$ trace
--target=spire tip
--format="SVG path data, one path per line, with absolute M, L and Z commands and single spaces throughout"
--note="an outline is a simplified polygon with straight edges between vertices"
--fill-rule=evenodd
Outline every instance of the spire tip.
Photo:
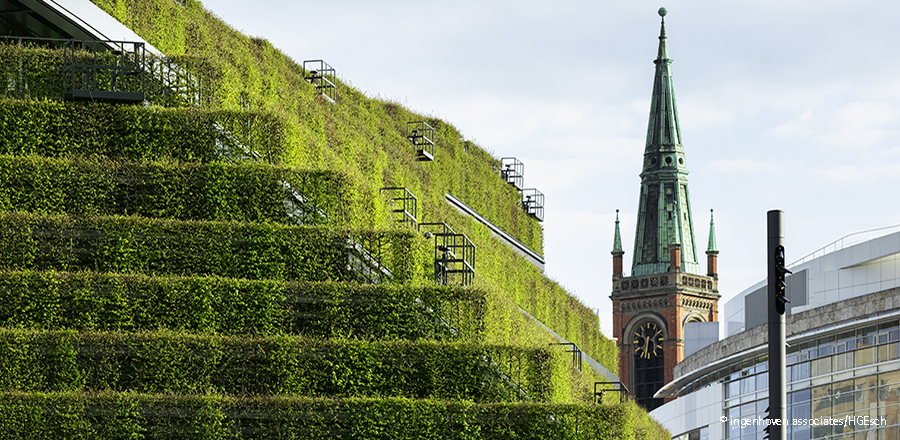
M 667 15 L 667 11 L 666 8 L 662 7 L 658 10 L 658 14 L 662 17 L 664 17 Z

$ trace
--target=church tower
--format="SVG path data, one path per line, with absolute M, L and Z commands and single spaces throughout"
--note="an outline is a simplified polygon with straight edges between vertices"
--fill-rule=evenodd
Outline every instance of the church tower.
M 697 255 L 688 187 L 688 173 L 678 117 L 671 71 L 672 60 L 668 57 L 664 18 L 667 10 L 660 8 L 659 13 L 662 19 L 650 112 L 642 171 L 633 260 L 630 276 L 624 276 L 622 260 L 623 255 L 617 210 L 613 251 L 613 334 L 618 339 L 619 357 L 619 376 L 639 403 L 650 411 L 665 402 L 652 396 L 665 384 L 673 380 L 673 367 L 684 358 L 684 325 L 691 322 L 714 322 L 718 320 L 717 255 L 712 217 L 711 221 L 706 274 L 702 273 Z

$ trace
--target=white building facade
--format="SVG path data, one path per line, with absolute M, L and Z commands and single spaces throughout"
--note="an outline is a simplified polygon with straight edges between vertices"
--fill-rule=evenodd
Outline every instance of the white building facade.
M 787 323 L 787 373 L 788 438 L 796 440 L 825 439 L 900 440 L 900 274 L 900 226 L 846 237 L 790 265 L 794 274 L 788 278 L 788 296 L 791 301 Z M 687 440 L 762 439 L 768 398 L 766 283 L 763 279 L 725 304 L 725 339 L 705 347 L 688 357 L 675 368 L 675 379 L 660 390 L 658 397 L 675 396 L 679 397 L 650 413 L 678 438 Z

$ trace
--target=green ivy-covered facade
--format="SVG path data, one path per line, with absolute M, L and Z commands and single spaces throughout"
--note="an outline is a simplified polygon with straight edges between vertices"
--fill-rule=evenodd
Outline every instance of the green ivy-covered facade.
M 370 98 L 337 80 L 337 102 L 331 103 L 304 79 L 304 69 L 264 40 L 249 38 L 228 27 L 194 0 L 103 1 L 94 2 L 196 77 L 201 99 L 187 102 L 162 94 L 140 105 L 61 101 L 57 95 L 60 49 L 38 44 L 0 43 L 0 66 L 30 85 L 0 91 L 0 281 L 0 414 L 0 432 L 31 438 L 669 438 L 668 434 L 632 403 L 619 404 L 617 395 L 595 404 L 592 383 L 608 379 L 590 368 L 576 370 L 569 355 L 529 314 L 613 371 L 617 371 L 615 343 L 600 334 L 595 313 L 498 240 L 482 225 L 445 202 L 449 192 L 535 252 L 542 252 L 542 228 L 519 204 L 519 193 L 498 176 L 499 160 L 467 140 L 449 123 L 415 114 L 393 102 Z M 383 187 L 406 187 L 419 199 L 419 222 L 443 222 L 467 236 L 478 250 L 473 286 L 435 286 L 433 241 L 394 219 Z M 406 123 L 421 119 L 436 129 L 434 162 L 418 162 L 405 135 Z M 284 201 L 295 191 L 302 194 L 304 217 L 298 221 Z

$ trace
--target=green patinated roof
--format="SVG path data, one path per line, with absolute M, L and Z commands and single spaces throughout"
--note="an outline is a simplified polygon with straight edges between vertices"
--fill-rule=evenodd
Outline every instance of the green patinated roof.
M 672 79 L 671 67 L 672 61 L 668 56 L 667 39 L 663 17 L 659 39 L 658 56 L 654 62 L 656 66 L 649 124 L 648 128 L 645 152 L 655 151 L 661 148 L 665 150 L 681 150 L 681 134 Z M 664 16 L 664 8 L 659 13 Z
M 654 61 L 655 73 L 641 180 L 641 188 L 632 272 L 635 276 L 667 272 L 670 264 L 668 248 L 671 243 L 681 243 L 682 270 L 689 273 L 702 274 L 697 258 L 687 178 L 688 174 L 682 142 L 671 69 L 672 61 L 669 57 L 664 17 L 661 24 L 657 59 Z M 658 15 L 665 17 L 667 11 L 661 7 Z
M 710 221 L 709 234 L 707 254 L 708 253 L 718 252 L 715 235 L 715 227 L 713 215 L 713 209 L 710 209 Z
M 619 221 L 619 211 L 617 208 L 616 212 L 615 233 L 614 242 L 614 246 L 613 253 L 624 252 L 622 247 L 620 230 Z

